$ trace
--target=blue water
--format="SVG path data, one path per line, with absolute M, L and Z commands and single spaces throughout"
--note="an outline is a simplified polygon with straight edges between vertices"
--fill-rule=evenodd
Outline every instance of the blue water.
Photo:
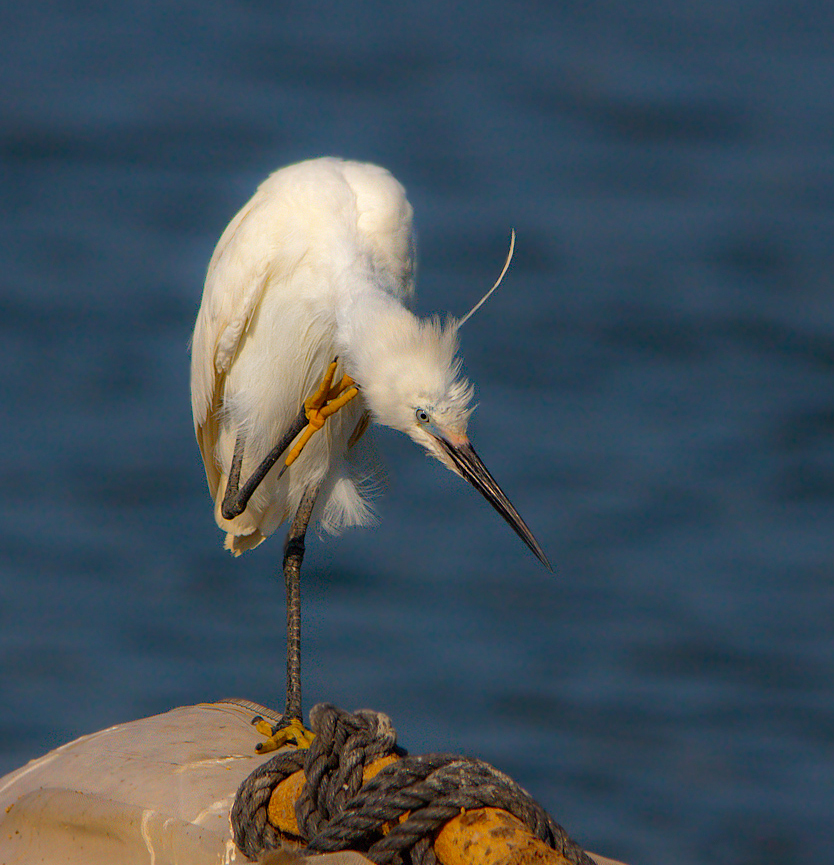
M 298 159 L 329 153 L 380 162 L 404 182 L 415 207 L 420 235 L 420 311 L 465 312 L 501 270 L 510 226 L 518 232 L 517 256 L 501 290 L 463 331 L 463 353 L 481 402 L 470 430 L 477 449 L 532 527 L 557 569 L 549 576 L 478 495 L 391 431 L 376 435 L 390 474 L 380 528 L 308 545 L 304 584 L 304 700 L 387 711 L 411 751 L 454 750 L 479 756 L 510 772 L 586 847 L 633 863 L 822 863 L 834 844 L 834 140 L 834 7 L 830 2 L 436 3 L 33 2 L 0 8 L 0 363 L 3 369 L 0 561 L 0 774 L 80 734 L 178 705 L 236 695 L 279 706 L 283 684 L 283 589 L 276 579 L 280 538 L 235 561 L 222 552 L 191 427 L 187 345 L 209 256 L 224 226 L 268 171 Z

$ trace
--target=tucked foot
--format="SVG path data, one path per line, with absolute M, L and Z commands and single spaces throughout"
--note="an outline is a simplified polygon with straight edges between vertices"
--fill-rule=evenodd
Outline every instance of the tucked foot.
M 298 441 L 287 456 L 279 476 L 297 459 L 304 447 L 316 431 L 322 428 L 327 418 L 334 414 L 358 394 L 358 388 L 352 378 L 345 374 L 339 383 L 332 385 L 333 379 L 339 360 L 334 360 L 330 365 L 317 391 L 305 401 L 304 406 L 308 424 Z
M 287 721 L 279 721 L 276 725 L 271 725 L 260 716 L 256 716 L 252 722 L 258 732 L 267 737 L 266 741 L 256 745 L 256 752 L 261 753 L 268 753 L 289 744 L 293 745 L 299 749 L 306 749 L 310 747 L 315 734 L 304 726 L 300 719 L 292 718 Z

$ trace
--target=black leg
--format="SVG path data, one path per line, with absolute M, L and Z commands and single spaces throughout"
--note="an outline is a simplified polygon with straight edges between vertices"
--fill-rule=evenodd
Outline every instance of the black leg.
M 285 542 L 283 561 L 283 567 L 287 598 L 287 689 L 284 721 L 302 718 L 300 651 L 300 570 L 305 550 L 305 536 L 320 484 L 315 484 L 306 489 Z M 236 441 L 228 481 L 221 509 L 224 518 L 231 519 L 243 512 L 254 491 L 293 440 L 307 424 L 306 412 L 302 409 L 295 421 L 279 442 L 255 470 L 243 487 L 239 486 L 245 442 L 245 437 L 241 432 Z
M 279 441 L 253 472 L 244 485 L 240 488 L 240 478 L 245 442 L 244 435 L 240 432 L 236 441 L 227 485 L 221 505 L 221 515 L 228 520 L 234 519 L 244 511 L 252 495 L 266 475 L 294 440 L 315 418 L 318 422 L 314 429 L 319 429 L 327 418 L 356 396 L 360 386 L 346 375 L 336 387 L 331 387 L 333 376 L 337 367 L 338 357 L 328 366 L 328 371 L 317 391 L 304 404 L 293 422 Z M 358 440 L 368 423 L 364 419 L 353 433 Z M 282 475 L 288 465 L 284 465 L 278 477 Z M 355 442 L 352 436 L 349 447 Z
M 239 489 L 239 485 L 245 441 L 245 437 L 241 431 L 236 440 L 227 485 L 221 508 L 222 515 L 227 519 L 231 519 L 243 511 L 237 509 L 237 501 Z
M 243 486 L 239 488 L 244 446 L 244 438 L 241 433 L 236 441 L 228 482 L 221 508 L 222 515 L 225 519 L 230 520 L 241 514 L 245 509 L 251 496 L 270 470 L 297 436 L 308 424 L 306 411 L 303 407 L 296 419 L 280 440 L 255 470 Z
M 301 721 L 302 715 L 300 633 L 301 627 L 300 571 L 305 549 L 305 534 L 310 521 L 320 484 L 316 484 L 307 487 L 288 534 L 284 549 L 283 568 L 287 597 L 287 683 L 286 706 L 283 719 L 284 723 L 294 719 Z

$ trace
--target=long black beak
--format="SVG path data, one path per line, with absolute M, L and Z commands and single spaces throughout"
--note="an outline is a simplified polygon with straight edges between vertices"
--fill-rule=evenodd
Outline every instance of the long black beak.
M 447 454 L 459 473 L 475 487 L 507 522 L 546 568 L 552 571 L 550 563 L 530 530 L 513 505 L 501 489 L 473 448 L 468 442 L 458 445 L 453 445 L 440 436 L 434 436 L 438 443 Z

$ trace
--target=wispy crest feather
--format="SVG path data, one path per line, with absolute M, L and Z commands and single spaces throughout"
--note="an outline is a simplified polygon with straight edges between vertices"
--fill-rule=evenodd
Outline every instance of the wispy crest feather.
M 505 263 L 495 283 L 475 305 L 471 310 L 458 321 L 457 325 L 458 329 L 478 311 L 500 285 L 510 266 L 514 252 L 516 234 L 514 229 L 511 229 L 510 245 Z

